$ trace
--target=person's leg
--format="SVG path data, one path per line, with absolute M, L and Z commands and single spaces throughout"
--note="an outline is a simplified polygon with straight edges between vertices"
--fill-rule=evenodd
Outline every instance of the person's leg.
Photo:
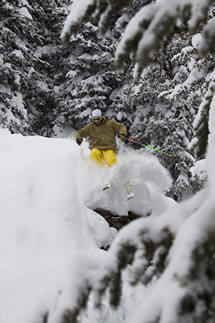
M 102 151 L 104 158 L 104 159 L 106 163 L 109 167 L 111 167 L 117 163 L 117 158 L 116 154 L 114 150 L 110 150 L 104 151 L 104 150 Z
M 107 166 L 108 166 L 106 172 L 106 180 L 105 178 L 106 183 L 104 187 L 103 186 L 103 190 L 105 190 L 111 187 L 112 183 L 112 179 L 114 178 L 114 174 L 112 171 L 110 174 L 111 168 L 111 167 L 117 163 L 117 159 L 115 151 L 111 150 L 107 150 L 107 151 L 102 150 L 104 161 Z M 108 170 L 109 168 L 109 172 Z
M 90 158 L 94 161 L 98 163 L 99 165 L 103 167 L 104 165 L 104 161 L 103 152 L 100 150 L 96 148 L 95 148 L 91 150 L 90 154 Z

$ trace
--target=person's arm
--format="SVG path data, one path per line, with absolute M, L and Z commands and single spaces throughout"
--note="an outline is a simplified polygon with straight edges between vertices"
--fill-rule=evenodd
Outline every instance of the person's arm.
M 90 124 L 88 124 L 88 125 L 76 132 L 75 138 L 78 139 L 76 138 L 81 138 L 79 139 L 83 138 L 88 137 L 90 133 L 89 128 L 90 130 Z
M 113 127 L 114 131 L 120 135 L 124 135 L 124 137 L 125 137 L 127 133 L 127 129 L 125 125 L 121 123 L 117 122 L 113 120 L 112 123 L 113 121 Z
M 89 136 L 90 130 L 89 132 L 90 124 L 88 124 L 88 125 L 76 132 L 75 139 L 76 137 L 76 142 L 79 146 L 82 143 L 83 139 L 84 138 Z

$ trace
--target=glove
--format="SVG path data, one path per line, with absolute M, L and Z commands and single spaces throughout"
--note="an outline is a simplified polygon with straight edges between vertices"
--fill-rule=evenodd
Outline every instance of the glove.
M 76 141 L 77 144 L 80 145 L 82 144 L 83 140 L 82 138 L 77 138 Z
M 122 141 L 126 141 L 126 137 L 125 134 L 119 133 L 118 137 L 119 135 L 119 137 Z

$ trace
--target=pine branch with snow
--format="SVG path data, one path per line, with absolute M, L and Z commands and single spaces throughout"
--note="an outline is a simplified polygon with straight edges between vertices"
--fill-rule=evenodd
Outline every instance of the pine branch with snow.
M 199 29 L 199 25 L 206 24 L 208 14 L 210 7 L 214 2 L 211 0 L 185 0 L 181 1 L 175 0 L 170 2 L 166 0 L 146 5 L 147 1 L 143 3 L 144 7 L 131 19 L 126 28 L 123 36 L 118 46 L 116 53 L 115 64 L 117 68 L 121 68 L 126 59 L 130 56 L 136 64 L 135 80 L 139 80 L 143 68 L 157 59 L 158 51 L 162 46 L 164 42 L 167 43 L 177 31 L 180 33 L 179 22 L 191 32 L 194 33 Z M 87 16 L 89 20 L 95 11 L 100 18 L 100 25 L 106 29 L 107 22 L 106 17 L 109 17 L 109 13 L 115 12 L 121 7 L 128 5 L 127 1 L 115 1 L 115 5 L 111 2 L 107 6 L 107 2 L 101 1 L 96 4 L 92 1 L 88 4 L 83 5 L 81 1 L 78 1 L 78 6 L 82 7 L 83 11 L 77 8 L 77 1 L 71 6 L 71 12 L 66 21 L 62 31 L 61 38 L 63 43 L 68 42 L 70 36 L 74 31 L 77 24 L 85 21 Z M 213 22 L 211 22 L 204 28 L 203 41 L 200 47 L 200 54 L 205 56 L 213 45 Z M 102 4 L 104 4 L 104 12 L 100 9 Z M 87 11 L 91 8 L 90 13 Z
M 67 18 L 63 29 L 61 35 L 61 40 L 64 45 L 68 45 L 71 35 L 76 32 L 82 23 L 88 21 L 91 15 L 95 19 L 100 21 L 99 24 L 102 32 L 106 31 L 112 19 L 112 16 L 117 12 L 123 7 L 129 4 L 132 0 L 110 1 L 105 0 L 101 1 L 89 0 L 88 1 L 84 0 L 77 0 L 73 2 L 70 11 L 70 13 Z
M 211 81 L 209 85 L 209 87 L 199 108 L 199 110 L 194 122 L 194 131 L 195 135 L 191 142 L 189 146 L 190 151 L 193 151 L 197 157 L 199 159 L 203 158 L 205 155 L 208 143 L 208 137 L 209 131 L 208 126 L 209 116 L 209 112 L 215 89 L 214 74 L 214 72 L 211 76 Z

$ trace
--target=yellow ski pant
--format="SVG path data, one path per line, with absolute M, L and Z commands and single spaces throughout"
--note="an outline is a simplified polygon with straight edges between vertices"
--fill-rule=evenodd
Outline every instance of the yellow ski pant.
M 110 167 L 117 163 L 117 158 L 116 154 L 114 150 L 100 150 L 96 148 L 95 148 L 91 150 L 90 157 L 93 161 L 97 162 L 100 166 L 108 165 Z

